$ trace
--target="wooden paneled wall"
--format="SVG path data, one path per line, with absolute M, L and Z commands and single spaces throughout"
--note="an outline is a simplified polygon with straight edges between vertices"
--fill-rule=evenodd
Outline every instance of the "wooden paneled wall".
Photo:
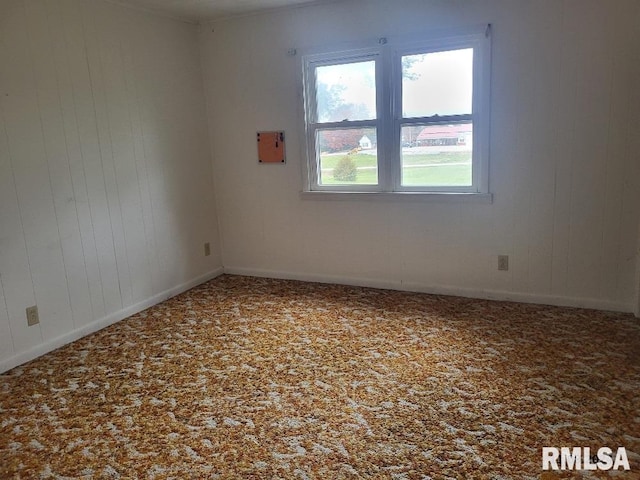
M 0 371 L 115 320 L 216 273 L 220 263 L 202 79 L 195 26 L 153 16 L 96 0 L 1 0 L 0 5 L 0 367 Z M 28 328 L 24 308 L 38 304 L 41 324 Z M 203 242 L 211 242 L 213 254 L 204 258 Z
M 218 22 L 201 29 L 203 64 L 207 81 L 214 163 L 219 182 L 217 190 L 225 271 L 361 284 L 483 297 L 633 311 L 637 304 L 638 223 L 640 219 L 640 119 L 639 3 L 635 0 L 491 0 L 469 1 L 419 0 L 351 0 Z M 438 29 L 492 23 L 493 29 L 490 166 L 491 204 L 357 199 L 323 200 L 300 196 L 304 155 L 301 108 L 300 57 L 285 54 L 292 47 L 300 53 L 332 44 L 339 49 L 352 42 L 377 44 L 377 39 Z M 241 142 L 255 130 L 276 128 L 287 131 L 287 165 L 277 168 L 265 168 L 254 161 L 254 146 Z M 510 255 L 510 271 L 497 271 L 497 255 Z

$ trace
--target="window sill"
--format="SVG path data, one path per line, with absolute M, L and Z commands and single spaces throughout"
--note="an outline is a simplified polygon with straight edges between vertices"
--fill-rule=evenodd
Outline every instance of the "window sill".
M 469 193 L 447 192 L 374 192 L 322 191 L 304 191 L 300 193 L 301 199 L 328 200 L 338 200 L 342 201 L 346 200 L 387 201 L 403 201 L 433 203 L 467 203 L 490 204 L 494 201 L 492 193 Z

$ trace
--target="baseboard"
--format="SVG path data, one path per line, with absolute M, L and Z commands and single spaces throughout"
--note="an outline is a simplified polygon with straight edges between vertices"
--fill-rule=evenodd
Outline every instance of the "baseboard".
M 453 286 L 432 285 L 415 282 L 406 282 L 399 280 L 384 280 L 355 277 L 311 274 L 269 270 L 253 269 L 241 267 L 225 267 L 223 272 L 230 274 L 296 280 L 311 282 L 329 283 L 405 291 L 503 301 L 583 308 L 630 313 L 635 311 L 635 305 L 598 299 L 539 294 L 459 287 Z
M 242 267 L 224 267 L 224 273 L 232 275 L 251 276 L 266 278 L 272 278 L 303 281 L 307 282 L 328 283 L 375 288 L 397 290 L 407 290 L 402 288 L 402 282 L 358 277 L 337 276 L 317 274 L 309 274 L 298 272 L 291 272 L 255 269 Z
M 0 361 L 0 373 L 4 372 L 41 356 L 65 345 L 120 321 L 128 317 L 197 286 L 224 273 L 223 267 L 221 267 L 184 283 L 161 292 L 149 298 L 92 322 L 39 345 L 26 351 Z
M 157 294 L 145 300 L 104 317 L 89 324 L 73 330 L 26 351 L 0 361 L 0 373 L 4 372 L 106 327 L 225 273 L 239 275 L 296 280 L 309 282 L 328 283 L 444 295 L 504 301 L 508 301 L 624 312 L 632 312 L 640 318 L 640 305 L 634 305 L 597 299 L 536 294 L 445 286 L 428 285 L 416 282 L 405 282 L 397 280 L 384 280 L 361 277 L 354 277 L 256 269 L 240 267 L 221 267 L 208 273 Z

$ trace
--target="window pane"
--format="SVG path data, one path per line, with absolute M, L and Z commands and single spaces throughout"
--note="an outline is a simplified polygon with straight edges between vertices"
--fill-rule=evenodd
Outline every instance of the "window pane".
M 451 125 L 414 125 L 402 127 L 401 136 L 401 162 L 402 186 L 472 186 L 472 123 Z
M 317 142 L 319 154 L 319 161 L 318 184 L 323 185 L 374 185 L 378 184 L 377 137 L 375 128 L 351 128 L 349 129 L 334 129 L 318 130 L 317 135 Z
M 473 48 L 466 49 L 402 56 L 402 111 L 405 118 L 442 115 L 472 114 L 473 70 Z
M 362 62 L 316 67 L 316 94 L 318 123 L 348 120 L 350 121 L 376 119 L 375 61 L 371 61 Z

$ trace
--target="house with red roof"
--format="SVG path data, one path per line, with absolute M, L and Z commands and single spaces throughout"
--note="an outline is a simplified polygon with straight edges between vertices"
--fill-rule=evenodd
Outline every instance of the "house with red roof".
M 470 146 L 472 141 L 472 124 L 464 123 L 466 124 L 436 125 L 427 126 L 417 135 L 416 142 L 416 146 L 461 146 L 466 145 Z

